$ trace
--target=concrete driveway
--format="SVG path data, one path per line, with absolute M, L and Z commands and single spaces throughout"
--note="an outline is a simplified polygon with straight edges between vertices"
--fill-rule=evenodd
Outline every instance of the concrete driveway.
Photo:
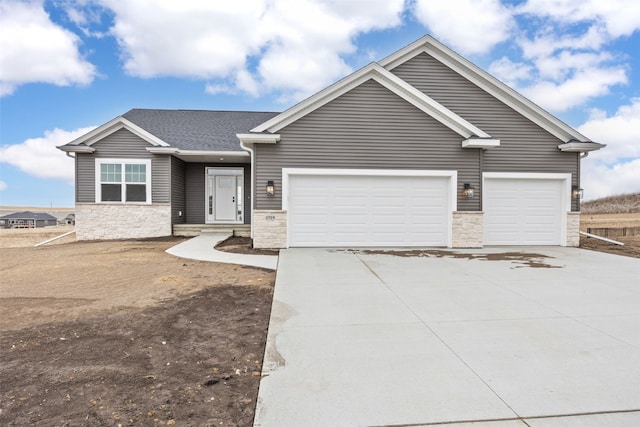
M 571 248 L 529 248 L 498 248 L 468 251 L 393 252 L 316 249 L 290 249 L 281 251 L 264 365 L 255 420 L 255 426 L 413 426 L 451 423 L 455 426 L 532 427 L 571 426 L 640 426 L 640 260 Z M 529 255 L 504 255 L 515 251 Z

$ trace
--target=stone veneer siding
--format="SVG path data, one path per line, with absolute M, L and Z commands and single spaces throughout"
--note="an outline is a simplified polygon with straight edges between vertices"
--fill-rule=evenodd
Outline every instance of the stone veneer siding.
M 579 247 L 580 235 L 579 233 L 580 229 L 580 212 L 567 212 L 567 237 L 566 246 L 573 247 Z
M 278 249 L 287 247 L 287 212 L 282 210 L 253 210 L 253 246 L 256 248 L 269 248 Z
M 151 205 L 141 204 L 85 204 L 77 203 L 76 208 L 76 240 L 91 240 L 128 239 L 171 236 L 172 232 L 170 204 L 155 204 Z
M 452 248 L 479 248 L 483 247 L 483 212 L 473 211 L 455 211 L 452 216 Z

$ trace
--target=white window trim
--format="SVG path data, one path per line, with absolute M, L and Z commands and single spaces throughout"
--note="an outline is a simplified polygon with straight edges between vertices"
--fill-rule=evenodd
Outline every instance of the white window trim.
M 151 188 L 152 182 L 151 159 L 109 158 L 97 158 L 95 161 L 95 202 L 101 204 L 120 204 L 133 205 L 137 204 L 142 205 L 152 205 L 152 199 L 151 201 L 152 193 Z M 122 201 L 101 201 L 101 164 L 121 164 L 122 179 L 121 184 L 124 183 L 125 164 L 142 164 L 146 165 L 146 179 L 145 183 L 146 187 L 146 202 L 129 202 L 125 201 L 126 197 L 126 185 L 122 185 Z
M 388 169 L 334 169 L 312 168 L 282 168 L 282 211 L 288 211 L 289 207 L 289 180 L 291 175 L 344 176 L 394 176 L 406 177 L 410 176 L 419 177 L 449 177 L 449 211 L 447 217 L 447 247 L 452 247 L 452 235 L 453 212 L 457 211 L 457 170 L 410 170 Z M 287 221 L 287 247 L 289 247 L 289 221 Z
M 530 173 L 500 172 L 484 172 L 482 179 L 482 202 L 484 207 L 486 203 L 485 181 L 488 179 L 522 179 L 551 180 L 562 181 L 562 202 L 561 209 L 563 209 L 561 217 L 561 239 L 560 237 L 561 246 L 567 246 L 567 216 L 571 211 L 571 195 L 572 173 Z

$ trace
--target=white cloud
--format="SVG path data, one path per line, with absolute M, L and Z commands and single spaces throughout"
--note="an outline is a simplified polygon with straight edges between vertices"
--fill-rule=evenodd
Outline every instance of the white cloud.
M 513 87 L 517 87 L 517 81 L 528 80 L 532 77 L 533 67 L 523 62 L 512 62 L 508 57 L 503 57 L 490 64 L 489 72 L 494 76 Z
M 436 37 L 464 54 L 480 54 L 488 52 L 497 44 L 506 40 L 509 36 L 514 24 L 511 11 L 498 0 L 416 0 L 414 11 L 416 18 L 430 30 Z
M 115 15 L 111 33 L 120 45 L 126 71 L 132 75 L 142 77 L 170 76 L 191 77 L 210 80 L 205 89 L 209 93 L 231 93 L 242 92 L 257 96 L 271 90 L 283 90 L 286 97 L 302 98 L 320 89 L 351 70 L 341 56 L 355 52 L 353 41 L 359 33 L 400 25 L 404 0 L 383 1 L 373 7 L 366 2 L 327 0 L 298 0 L 282 1 L 250 0 L 238 2 L 203 1 L 185 2 L 149 0 L 100 0 L 102 5 L 112 10 Z
M 640 98 L 634 98 L 629 105 L 621 106 L 613 116 L 607 117 L 602 111 L 596 110 L 589 120 L 577 128 L 581 133 L 597 142 L 607 144 L 606 148 L 591 155 L 602 162 L 618 162 L 623 159 L 640 159 Z M 636 178 L 640 183 L 640 174 Z
M 640 191 L 640 98 L 633 98 L 630 104 L 620 107 L 615 114 L 609 117 L 600 110 L 593 111 L 589 120 L 578 128 L 579 131 L 596 142 L 605 143 L 607 147 L 591 154 L 582 161 L 582 185 L 585 190 L 585 199 L 592 199 L 616 194 L 638 192 Z
M 591 156 L 582 161 L 582 170 L 581 185 L 584 189 L 584 194 L 585 200 L 589 200 L 618 194 L 635 193 L 640 192 L 640 159 L 608 165 L 600 162 Z
M 578 2 L 574 0 L 529 0 L 525 3 L 515 6 L 512 11 L 520 24 L 519 33 L 515 39 L 522 52 L 519 62 L 533 67 L 530 79 L 518 81 L 518 89 L 543 107 L 553 111 L 560 112 L 585 104 L 593 99 L 610 93 L 613 87 L 628 84 L 628 68 L 625 63 L 628 59 L 610 50 L 618 38 L 631 35 L 640 29 L 640 3 L 623 0 L 586 0 Z
M 543 107 L 552 111 L 561 112 L 576 106 L 584 104 L 592 98 L 608 94 L 611 86 L 627 83 L 626 70 L 618 68 L 590 68 L 578 71 L 566 80 L 559 82 L 544 80 L 520 89 L 522 93 Z
M 583 0 L 579 1 L 571 0 L 529 0 L 519 8 L 521 12 L 550 18 L 563 25 L 588 21 L 596 21 L 601 23 L 609 35 L 613 37 L 627 36 L 640 29 L 640 2 L 632 0 Z
M 6 163 L 14 166 L 26 173 L 39 178 L 64 180 L 70 183 L 74 182 L 74 160 L 55 147 L 65 144 L 94 129 L 96 127 L 88 127 L 70 131 L 56 129 L 49 131 L 42 137 L 28 139 L 21 143 L 12 145 L 0 146 L 0 163 Z
M 1 181 L 0 182 L 0 191 L 4 191 L 8 187 L 6 183 L 7 182 Z
M 64 86 L 76 84 L 87 84 L 92 81 L 96 73 L 95 67 L 80 56 L 78 49 L 80 41 L 75 34 L 55 24 L 50 20 L 41 3 L 36 1 L 28 2 L 20 1 L 0 0 L 0 69 L 2 73 L 0 77 L 0 96 L 12 94 L 19 85 L 35 82 L 41 82 Z
M 562 50 L 591 50 L 595 51 L 599 49 L 606 43 L 610 41 L 610 37 L 604 32 L 601 26 L 597 23 L 590 26 L 587 31 L 582 34 L 562 34 L 562 30 L 567 30 L 559 26 L 554 27 L 552 23 L 547 23 L 547 26 L 538 31 L 530 40 L 522 34 L 517 40 L 518 45 L 522 48 L 524 58 L 530 59 L 541 58 L 554 55 L 555 52 Z

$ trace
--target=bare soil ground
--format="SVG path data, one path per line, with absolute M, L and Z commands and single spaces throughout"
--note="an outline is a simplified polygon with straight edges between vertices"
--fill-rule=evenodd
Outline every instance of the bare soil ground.
M 609 228 L 613 229 L 632 228 L 640 227 L 640 213 L 595 214 L 589 214 L 583 213 L 581 216 L 581 223 L 580 227 L 581 231 L 587 231 L 588 228 Z M 625 244 L 621 246 L 595 239 L 582 236 L 580 240 L 580 247 L 587 249 L 633 257 L 640 258 L 640 234 L 635 235 L 610 237 Z
M 238 266 L 182 260 L 166 254 L 163 250 L 183 240 L 175 238 L 132 241 L 90 242 L 78 243 L 70 236 L 39 248 L 32 245 L 68 231 L 68 226 L 48 229 L 0 230 L 0 422 L 1 426 L 238 426 L 251 425 L 254 413 L 275 276 L 275 272 Z M 590 227 L 640 227 L 640 214 L 636 214 L 582 215 L 581 230 Z M 627 245 L 621 247 L 591 239 L 581 239 L 581 247 L 640 258 L 640 239 L 635 236 L 622 239 Z M 218 249 L 254 254 L 246 239 L 229 239 Z
M 40 426 L 236 426 L 252 425 L 270 310 L 275 272 L 255 268 L 184 260 L 167 255 L 163 250 L 183 240 L 174 238 L 130 241 L 64 243 L 33 248 L 31 242 L 46 240 L 34 230 L 11 230 L 25 233 L 25 240 L 2 229 L 0 243 L 0 426 Z

